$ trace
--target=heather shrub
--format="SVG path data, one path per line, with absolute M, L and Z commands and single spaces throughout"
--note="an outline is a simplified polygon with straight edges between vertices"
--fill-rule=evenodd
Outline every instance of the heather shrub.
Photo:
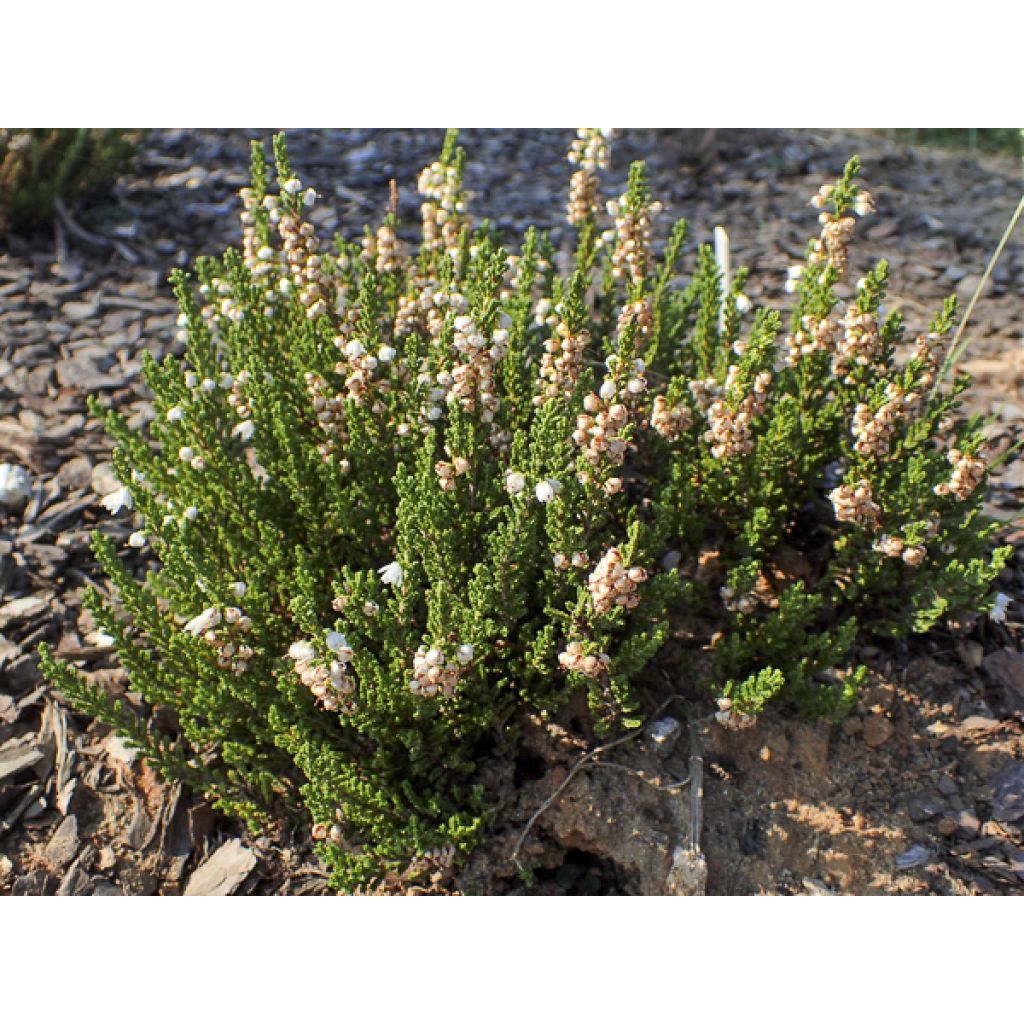
M 129 547 L 151 549 L 157 568 L 140 580 L 100 531 L 94 549 L 118 596 L 87 598 L 138 692 L 176 712 L 177 729 L 157 728 L 43 652 L 44 670 L 80 708 L 113 725 L 168 776 L 182 779 L 255 827 L 302 807 L 338 887 L 350 888 L 442 845 L 463 850 L 478 841 L 491 813 L 479 769 L 494 752 L 512 749 L 523 712 L 550 715 L 583 692 L 599 735 L 637 723 L 641 672 L 674 632 L 673 658 L 692 658 L 725 727 L 750 725 L 766 705 L 838 716 L 851 706 L 864 673 L 854 662 L 857 640 L 926 630 L 959 612 L 987 608 L 990 582 L 1006 560 L 979 511 L 985 472 L 979 423 L 955 416 L 966 377 L 943 389 L 939 372 L 955 310 L 951 300 L 909 345 L 899 315 L 882 313 L 887 271 L 883 262 L 839 300 L 857 217 L 873 210 L 853 162 L 814 198 L 822 227 L 788 281 L 796 304 L 787 322 L 772 308 L 752 309 L 721 248 L 701 246 L 685 284 L 679 284 L 686 224 L 657 233 L 660 205 L 651 197 L 643 164 L 631 167 L 627 192 L 606 205 L 598 196 L 609 140 L 597 130 L 581 130 L 569 153 L 574 167 L 566 215 L 577 231 L 576 252 L 563 273 L 546 235 L 531 229 L 513 254 L 487 225 L 473 227 L 454 133 L 418 181 L 423 200 L 419 246 L 406 245 L 394 201 L 377 229 L 323 246 L 306 214 L 318 197 L 291 171 L 282 137 L 275 140 L 276 189 L 260 146 L 253 146 L 252 185 L 242 191 L 243 246 L 174 279 L 187 355 L 145 366 L 157 416 L 146 435 L 130 429 L 118 412 L 95 408 L 117 445 L 113 461 L 124 488 L 104 500 L 112 514 L 142 517 Z
M 128 166 L 136 151 L 140 132 L 123 129 L 53 128 L 43 129 L 8 129 L 0 129 L 0 235 L 8 230 L 26 230 L 53 220 L 56 199 L 72 201 L 112 182 L 116 175 Z

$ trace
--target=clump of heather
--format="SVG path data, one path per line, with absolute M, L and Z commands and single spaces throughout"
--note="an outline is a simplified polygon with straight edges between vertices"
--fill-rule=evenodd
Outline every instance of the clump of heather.
M 111 514 L 141 517 L 129 545 L 150 549 L 158 569 L 140 581 L 101 532 L 95 548 L 118 599 L 89 595 L 90 606 L 146 701 L 176 709 L 181 732 L 170 733 L 140 719 L 44 652 L 44 669 L 78 705 L 119 729 L 166 775 L 182 779 L 252 825 L 302 810 L 339 887 L 350 889 L 439 849 L 465 850 L 480 839 L 490 814 L 479 771 L 524 712 L 555 714 L 576 692 L 586 694 L 595 730 L 602 734 L 637 723 L 640 674 L 675 629 L 677 658 L 693 653 L 723 726 L 748 727 L 768 703 L 837 716 L 851 705 L 863 676 L 854 656 L 858 638 L 926 630 L 961 610 L 983 610 L 1006 551 L 990 552 L 991 525 L 979 514 L 986 469 L 979 424 L 955 417 L 966 377 L 944 390 L 938 377 L 954 312 L 952 301 L 908 348 L 899 315 L 881 313 L 888 269 L 883 261 L 840 300 L 857 220 L 874 209 L 852 160 L 839 180 L 816 195 L 822 229 L 788 279 L 796 304 L 787 331 L 778 311 L 752 308 L 722 251 L 701 245 L 688 285 L 678 287 L 685 223 L 664 233 L 642 164 L 632 166 L 626 193 L 602 205 L 599 174 L 609 163 L 609 133 L 582 128 L 568 155 L 574 167 L 566 216 L 578 235 L 573 266 L 559 274 L 548 238 L 532 229 L 513 253 L 473 223 L 454 133 L 421 177 L 421 245 L 406 245 L 394 197 L 379 227 L 358 240 L 322 243 L 308 214 L 319 198 L 291 169 L 282 137 L 275 140 L 276 188 L 260 146 L 253 146 L 252 185 L 242 191 L 242 247 L 174 279 L 187 356 L 145 366 L 158 417 L 142 435 L 115 413 L 98 409 L 117 444 L 114 463 L 124 487 L 105 501 Z
M 134 130 L 117 129 L 57 128 L 0 128 L 0 235 L 9 230 L 23 231 L 51 223 L 59 200 L 72 201 L 111 184 L 117 175 L 128 167 L 135 155 L 142 133 Z

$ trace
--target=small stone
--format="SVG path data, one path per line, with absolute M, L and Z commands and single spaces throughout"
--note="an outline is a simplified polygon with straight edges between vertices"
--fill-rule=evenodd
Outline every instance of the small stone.
M 803 886 L 810 896 L 833 896 L 836 894 L 821 880 L 816 878 L 806 877 L 802 879 Z
M 28 471 L 19 465 L 4 462 L 0 467 L 0 506 L 12 511 L 20 511 L 27 503 L 32 493 L 32 479 Z
M 91 486 L 92 472 L 92 464 L 86 456 L 76 456 L 63 464 L 58 472 L 58 480 L 62 486 L 71 489 L 87 489 Z
M 962 662 L 967 668 L 976 669 L 980 668 L 984 659 L 984 649 L 982 645 L 972 640 L 963 640 L 958 645 L 958 652 Z
M 1024 655 L 1010 647 L 1004 647 L 986 656 L 983 663 L 985 670 L 990 679 L 1002 688 L 1007 706 L 1012 710 L 1024 710 Z
M 978 834 L 980 830 L 980 821 L 973 807 L 958 811 L 952 816 L 956 823 L 958 831 L 969 836 L 974 836 Z
M 1024 762 L 1015 762 L 996 775 L 992 781 L 994 788 L 994 798 L 992 810 L 992 818 L 1005 822 L 1015 822 L 1024 816 Z
M 938 822 L 937 829 L 938 833 L 947 838 L 955 834 L 957 830 L 957 822 L 952 818 L 944 817 Z
M 105 846 L 99 849 L 97 864 L 98 870 L 106 872 L 112 869 L 117 864 L 117 856 L 112 846 Z
M 894 732 L 894 728 L 890 720 L 883 715 L 873 714 L 865 719 L 863 727 L 863 737 L 866 744 L 871 747 L 879 747 L 888 741 Z
M 126 894 L 117 886 L 107 881 L 100 881 L 95 884 L 92 895 L 97 896 L 122 896 Z
M 1013 848 L 1008 851 L 1008 857 L 1010 870 L 1014 871 L 1020 878 L 1024 879 L 1024 850 L 1017 848 Z
M 108 462 L 102 462 L 93 467 L 91 474 L 91 487 L 96 494 L 103 497 L 117 490 L 122 486 L 115 474 L 112 464 Z
M 927 846 L 916 844 L 895 857 L 895 865 L 897 869 L 904 870 L 922 866 L 931 862 L 933 858 L 933 851 Z
M 928 794 L 916 793 L 907 798 L 907 812 L 912 821 L 919 823 L 929 820 L 945 810 L 945 806 L 943 802 Z
M 647 737 L 660 755 L 667 757 L 673 750 L 681 734 L 682 728 L 681 724 L 676 718 L 666 717 L 650 724 L 646 730 Z
M 973 274 L 969 274 L 960 279 L 956 286 L 956 295 L 961 302 L 966 303 L 970 301 L 981 285 L 983 279 L 981 275 Z M 991 290 L 991 279 L 985 283 L 985 287 L 982 294 L 985 294 Z
M 937 782 L 937 787 L 940 793 L 945 796 L 954 796 L 958 791 L 958 787 L 955 781 L 949 775 L 941 775 Z

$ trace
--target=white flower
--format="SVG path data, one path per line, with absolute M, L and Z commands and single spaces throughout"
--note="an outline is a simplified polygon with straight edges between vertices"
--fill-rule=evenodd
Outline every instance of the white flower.
M 295 195 L 301 190 L 301 183 L 299 179 L 294 177 L 285 181 L 281 186 L 283 191 L 290 195 Z
M 380 348 L 378 352 L 378 358 L 381 362 L 386 363 L 392 362 L 397 353 L 395 348 L 385 345 Z
M 401 586 L 404 579 L 404 574 L 402 568 L 399 563 L 396 561 L 384 566 L 377 570 L 383 584 L 393 586 Z
M 1012 603 L 1012 599 L 1007 595 L 1003 593 L 997 593 L 995 599 L 993 608 L 989 611 L 988 615 L 991 620 L 998 623 L 1004 623 L 1006 620 L 1006 614 L 1007 610 Z
M 142 531 L 136 531 L 131 534 L 127 542 L 130 547 L 140 549 L 146 545 L 146 534 Z
M 787 267 L 787 280 L 785 286 L 785 290 L 789 293 L 795 293 L 799 285 L 799 281 L 803 274 L 805 268 L 801 265 Z
M 92 639 L 97 646 L 106 648 L 113 646 L 116 642 L 115 638 L 101 629 L 94 632 Z
M 366 348 L 359 340 L 350 340 L 345 347 L 345 353 L 350 359 L 354 359 L 365 354 Z
M 187 387 L 194 388 L 198 386 L 198 377 L 196 373 L 192 371 L 185 372 L 184 381 Z
M 599 394 L 602 399 L 607 402 L 613 400 L 616 394 L 616 384 L 610 379 L 606 379 L 602 384 L 599 391 Z
M 346 636 L 339 632 L 331 630 L 326 633 L 326 646 L 334 653 L 338 653 L 349 647 Z
M 290 646 L 288 652 L 289 657 L 298 662 L 305 661 L 309 661 L 316 657 L 316 653 L 312 645 L 304 641 L 297 641 Z
M 306 189 L 303 197 L 305 206 L 309 207 L 313 206 L 317 198 L 317 192 L 311 187 Z
M 242 420 L 232 429 L 231 434 L 243 442 L 248 442 L 254 436 L 255 426 L 252 420 Z
M 553 500 L 556 495 L 561 491 L 562 487 L 559 481 L 552 479 L 546 479 L 537 484 L 535 489 L 535 493 L 537 500 L 543 503 L 547 503 Z
M 505 480 L 505 487 L 509 494 L 516 495 L 522 492 L 525 487 L 525 477 L 522 473 L 515 471 L 507 470 Z
M 189 506 L 184 510 L 183 515 L 186 520 L 193 521 L 198 517 L 198 508 L 195 506 Z
M 200 386 L 200 390 L 207 392 L 211 392 L 217 390 L 217 383 L 211 378 L 204 378 Z
M 247 591 L 247 584 L 241 581 L 236 581 L 231 584 L 230 588 L 233 594 L 239 599 L 243 599 Z
M 750 311 L 752 307 L 752 303 L 748 296 L 743 293 L 738 293 L 736 296 L 736 309 L 740 314 L 744 314 Z
M 125 509 L 132 510 L 134 504 L 132 496 L 127 487 L 121 487 L 102 498 L 101 503 L 112 515 L 116 515 Z
M 185 624 L 184 630 L 194 636 L 197 636 L 220 624 L 222 616 L 218 608 L 211 607 L 206 609 L 198 615 Z
M 165 418 L 170 422 L 180 422 L 184 417 L 184 410 L 179 406 L 175 406 L 168 410 Z
M 179 458 L 185 462 L 190 462 L 195 456 L 195 452 L 193 448 L 189 446 L 184 446 L 179 449 Z
M 465 665 L 469 664 L 473 660 L 474 654 L 474 647 L 470 644 L 461 644 L 456 651 L 456 659 L 460 664 Z

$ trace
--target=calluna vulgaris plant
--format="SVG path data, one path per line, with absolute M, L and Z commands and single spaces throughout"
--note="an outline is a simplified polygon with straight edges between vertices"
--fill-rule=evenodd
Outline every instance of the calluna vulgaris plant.
M 94 546 L 119 600 L 89 594 L 89 605 L 146 701 L 177 710 L 181 737 L 149 725 L 44 651 L 44 671 L 83 709 L 115 727 L 168 776 L 182 779 L 255 826 L 301 799 L 338 887 L 349 888 L 441 845 L 464 850 L 479 839 L 488 814 L 477 768 L 525 710 L 547 715 L 584 690 L 599 733 L 634 724 L 638 705 L 632 682 L 679 622 L 700 621 L 691 643 L 724 726 L 749 725 L 768 702 L 834 716 L 850 707 L 864 674 L 851 657 L 858 638 L 926 630 L 961 609 L 983 610 L 1008 550 L 989 551 L 993 527 L 978 512 L 986 470 L 979 424 L 954 421 L 966 377 L 942 392 L 938 374 L 955 308 L 951 300 L 899 361 L 904 329 L 899 314 L 881 314 L 888 269 L 883 261 L 839 301 L 855 221 L 873 202 L 854 182 L 857 160 L 814 198 L 822 228 L 789 278 L 796 305 L 787 332 L 777 311 L 749 308 L 742 271 L 725 284 L 710 247 L 701 247 L 688 285 L 676 284 L 686 225 L 675 224 L 658 259 L 653 229 L 661 207 L 650 196 L 643 164 L 631 167 L 627 192 L 604 209 L 597 192 L 608 137 L 588 128 L 573 143 L 569 220 L 579 231 L 573 267 L 561 275 L 546 236 L 529 230 L 516 256 L 471 222 L 454 133 L 421 177 L 422 243 L 411 253 L 400 238 L 396 204 L 362 239 L 322 247 L 306 214 L 317 198 L 291 171 L 282 137 L 275 140 L 278 189 L 272 192 L 262 147 L 253 146 L 252 186 L 242 190 L 243 251 L 198 262 L 197 279 L 175 278 L 188 355 L 145 367 L 157 415 L 146 438 L 114 411 L 103 412 L 123 488 L 104 500 L 112 514 L 135 508 L 145 522 L 128 544 L 153 548 L 161 567 L 140 583 L 101 532 Z
M 134 158 L 141 132 L 123 129 L 53 128 L 21 129 L 0 128 L 0 235 L 10 228 L 24 230 L 53 220 L 56 199 L 72 200 L 110 183 Z

